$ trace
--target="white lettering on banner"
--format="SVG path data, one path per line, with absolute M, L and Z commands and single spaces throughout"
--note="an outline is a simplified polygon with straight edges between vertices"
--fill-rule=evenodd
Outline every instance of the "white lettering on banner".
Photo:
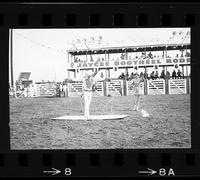
M 134 66 L 143 65 L 141 66 L 156 65 L 166 65 L 181 64 L 190 64 L 190 58 L 167 58 L 165 59 L 150 59 L 132 60 L 121 60 L 116 61 L 110 60 L 112 61 L 90 62 L 84 62 L 72 63 L 69 65 L 69 69 L 83 68 L 84 69 L 89 68 L 106 67 L 121 67 Z

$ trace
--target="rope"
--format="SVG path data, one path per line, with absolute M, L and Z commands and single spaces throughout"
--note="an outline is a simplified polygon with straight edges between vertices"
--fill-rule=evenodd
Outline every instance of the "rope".
M 110 111 L 113 115 L 113 97 L 111 95 L 111 99 L 103 106 L 106 107 L 110 102 Z

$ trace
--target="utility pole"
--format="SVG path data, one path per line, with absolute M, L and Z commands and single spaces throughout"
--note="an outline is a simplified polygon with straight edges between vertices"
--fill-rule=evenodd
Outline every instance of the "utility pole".
M 10 73 L 11 77 L 11 85 L 13 88 L 14 83 L 13 72 L 13 31 L 14 30 L 10 29 L 10 61 L 11 75 Z

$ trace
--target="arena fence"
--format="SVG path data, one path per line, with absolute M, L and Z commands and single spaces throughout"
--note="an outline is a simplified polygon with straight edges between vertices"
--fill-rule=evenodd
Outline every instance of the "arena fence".
M 68 83 L 68 96 L 71 97 L 77 97 L 81 96 L 81 95 L 83 91 L 83 83 L 81 82 L 75 82 L 71 83 Z M 96 87 L 96 88 L 93 93 L 93 96 L 101 96 L 105 95 L 102 93 L 104 93 L 103 88 L 103 82 L 97 82 Z
M 36 93 L 33 93 L 34 95 L 38 97 L 38 96 L 40 97 L 44 97 L 49 96 L 47 97 L 54 96 L 56 95 L 56 91 L 55 84 L 49 83 L 45 84 L 37 84 L 36 88 L 36 90 L 37 88 Z
M 71 83 L 68 83 L 68 89 L 67 87 L 68 91 L 68 96 L 71 97 L 77 97 L 81 96 L 82 92 L 82 88 L 83 90 L 82 86 L 82 82 L 75 82 Z
M 140 84 L 140 85 L 142 89 L 142 94 L 156 95 L 169 94 L 184 94 L 191 93 L 191 82 L 190 78 L 186 78 L 188 79 L 168 79 L 144 80 L 146 81 Z M 95 96 L 103 96 L 103 95 L 107 96 L 109 95 L 114 96 L 118 96 L 133 95 L 133 91 L 131 87 L 131 81 L 115 79 L 110 79 L 112 80 L 102 82 L 98 82 L 97 88 L 95 92 L 92 94 Z M 79 87 L 78 83 L 74 82 L 76 83 L 69 83 L 68 94 L 69 97 L 74 97 L 82 93 L 82 89 L 77 87 Z
M 166 79 L 146 80 L 140 84 L 140 85 L 142 89 L 142 94 L 148 95 L 177 94 L 187 94 L 191 93 L 191 80 L 188 76 L 188 78 L 180 79 Z M 96 88 L 94 92 L 93 90 L 93 96 L 119 96 L 133 95 L 133 91 L 131 87 L 131 80 L 111 79 L 110 80 L 104 81 L 97 81 Z M 43 84 L 38 84 L 32 85 L 27 89 L 19 93 L 21 98 L 22 97 L 51 97 L 56 96 L 57 92 L 56 91 L 56 84 L 50 83 L 47 83 Z M 67 84 L 67 93 L 66 93 L 68 97 L 80 97 L 82 94 L 83 90 L 83 86 L 81 81 L 76 81 L 78 82 L 71 82 Z
M 186 79 L 170 79 L 168 85 L 169 83 L 169 94 L 186 94 L 187 92 Z
M 148 80 L 147 83 L 147 94 L 156 95 L 161 94 L 165 94 L 165 89 L 166 91 L 165 86 L 165 80 L 163 79 L 160 79 L 156 80 Z
M 111 80 L 107 82 L 106 85 L 106 93 L 104 94 L 108 95 L 115 96 L 120 96 L 124 95 L 124 89 L 123 80 Z
M 93 96 L 98 97 L 99 96 L 103 96 L 104 94 L 104 89 L 103 82 L 97 82 L 96 87 L 96 88 L 93 92 Z

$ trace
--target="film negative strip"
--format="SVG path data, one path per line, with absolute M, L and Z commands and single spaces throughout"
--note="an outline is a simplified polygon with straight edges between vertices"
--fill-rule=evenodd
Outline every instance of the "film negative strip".
M 167 2 L 163 3 L 154 2 L 150 3 L 0 3 L 0 83 L 1 96 L 0 123 L 0 177 L 88 177 L 92 176 L 103 177 L 195 177 L 200 176 L 200 146 L 199 137 L 200 127 L 199 104 L 200 32 L 200 3 L 173 3 Z

